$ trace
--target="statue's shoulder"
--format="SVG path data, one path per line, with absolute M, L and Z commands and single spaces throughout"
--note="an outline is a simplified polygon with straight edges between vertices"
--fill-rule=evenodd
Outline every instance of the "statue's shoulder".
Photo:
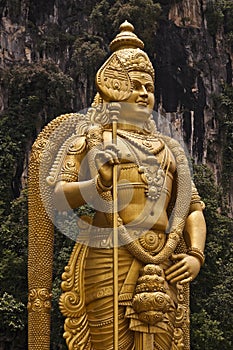
M 158 133 L 160 139 L 162 139 L 169 148 L 178 147 L 180 147 L 180 143 L 175 139 L 169 136 L 159 133 L 159 135 Z
M 67 153 L 73 154 L 83 152 L 86 146 L 86 132 L 90 123 L 88 115 L 79 113 L 69 113 L 57 117 L 44 127 L 38 136 L 33 146 L 30 164 L 31 164 L 30 168 L 34 171 L 36 163 L 40 169 L 40 173 L 42 173 L 41 169 L 43 169 L 43 175 L 49 185 L 54 186 L 56 182 L 58 175 Z
M 67 146 L 67 154 L 70 155 L 76 155 L 81 154 L 86 151 L 87 147 L 87 137 L 84 133 L 84 135 L 75 135 Z
M 88 116 L 80 113 L 70 113 L 64 114 L 59 116 L 55 118 L 46 125 L 39 134 L 32 147 L 32 153 L 42 153 L 47 150 L 51 150 L 54 153 L 56 153 L 62 145 L 74 135 L 84 135 L 86 130 L 89 123 Z
M 187 155 L 185 152 L 185 147 L 178 141 L 176 139 L 169 136 L 160 134 L 159 136 L 170 150 L 176 159 L 177 161 L 179 157 L 181 161 L 185 159 L 187 160 Z

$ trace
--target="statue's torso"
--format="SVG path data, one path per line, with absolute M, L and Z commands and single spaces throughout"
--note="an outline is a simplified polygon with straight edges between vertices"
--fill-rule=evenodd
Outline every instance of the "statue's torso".
M 119 169 L 121 169 L 118 181 L 118 207 L 119 213 L 124 223 L 132 225 L 135 221 L 135 228 L 140 227 L 150 229 L 152 228 L 163 231 L 165 230 L 168 222 L 167 209 L 171 197 L 173 177 L 176 169 L 175 160 L 170 150 L 166 147 L 161 139 L 148 135 L 140 135 L 118 131 L 117 145 L 121 152 Z M 154 181 L 151 186 L 155 186 L 158 191 L 158 199 L 152 199 L 148 197 L 148 180 L 145 176 L 146 169 L 144 173 L 140 170 L 143 166 L 147 168 L 148 164 L 148 160 L 151 156 L 150 176 Z M 104 214 L 97 211 L 94 222 L 97 226 L 108 225 Z M 111 143 L 111 131 L 104 131 L 103 138 L 105 144 Z M 144 214 L 144 219 L 138 223 L 137 220 L 144 209 L 146 205 L 147 210 Z M 160 182 L 155 179 L 158 174 L 158 169 L 163 174 L 162 178 Z

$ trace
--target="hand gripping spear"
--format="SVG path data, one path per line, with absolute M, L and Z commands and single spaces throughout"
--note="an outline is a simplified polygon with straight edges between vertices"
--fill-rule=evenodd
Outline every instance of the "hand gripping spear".
M 114 329 L 113 330 L 113 334 L 114 350 L 118 350 L 118 206 L 117 199 L 118 201 L 117 194 L 117 175 L 118 173 L 117 164 L 114 164 L 113 169 L 113 325 Z M 109 105 L 112 124 L 112 143 L 117 145 L 117 124 L 119 112 L 121 107 L 120 103 L 114 102 Z

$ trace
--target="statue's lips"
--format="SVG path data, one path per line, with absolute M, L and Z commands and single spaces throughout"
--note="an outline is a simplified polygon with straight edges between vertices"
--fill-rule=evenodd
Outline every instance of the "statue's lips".
M 139 101 L 138 100 L 137 105 L 144 107 L 147 107 L 148 105 L 148 103 L 144 101 Z

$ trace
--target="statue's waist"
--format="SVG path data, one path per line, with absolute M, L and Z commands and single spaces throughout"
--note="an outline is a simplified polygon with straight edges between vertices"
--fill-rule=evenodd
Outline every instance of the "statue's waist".
M 166 241 L 167 237 L 166 233 L 163 231 L 153 229 L 149 230 L 145 230 L 145 228 L 139 228 L 135 229 L 129 228 L 127 231 L 132 241 L 136 241 L 145 251 L 147 251 L 153 255 L 159 252 L 163 247 Z M 88 245 L 91 247 L 100 248 L 105 248 L 110 249 L 114 247 L 113 240 L 113 228 L 100 228 L 94 227 L 90 230 L 89 235 L 89 241 Z M 118 241 L 119 246 L 123 245 L 119 236 Z M 82 235 L 82 232 L 79 233 Z

